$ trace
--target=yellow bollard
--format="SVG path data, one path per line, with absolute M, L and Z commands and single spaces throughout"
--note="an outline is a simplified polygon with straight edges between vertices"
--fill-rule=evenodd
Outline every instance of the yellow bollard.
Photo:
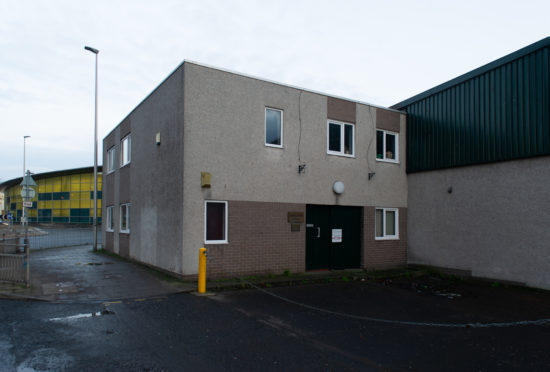
M 198 293 L 205 293 L 206 289 L 206 282 L 205 284 L 206 278 L 206 248 L 200 248 L 199 251 L 199 263 L 198 284 Z

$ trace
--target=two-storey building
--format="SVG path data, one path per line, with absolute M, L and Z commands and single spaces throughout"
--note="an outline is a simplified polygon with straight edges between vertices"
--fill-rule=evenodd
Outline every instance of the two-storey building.
M 405 158 L 405 114 L 395 110 L 375 106 L 185 61 L 128 115 L 104 140 L 103 232 L 105 248 L 119 254 L 180 275 L 197 274 L 199 247 L 208 248 L 208 276 L 293 272 L 324 269 L 364 268 L 371 269 L 401 266 L 407 263 L 407 182 Z

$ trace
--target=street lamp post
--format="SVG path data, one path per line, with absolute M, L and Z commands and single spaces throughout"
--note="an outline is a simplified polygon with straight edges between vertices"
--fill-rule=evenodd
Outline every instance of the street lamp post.
M 93 211 L 93 228 L 94 232 L 93 245 L 93 250 L 97 252 L 97 189 L 98 185 L 97 178 L 97 161 L 98 139 L 97 140 L 98 132 L 98 56 L 99 50 L 85 45 L 84 49 L 89 51 L 95 54 L 95 109 L 94 132 L 94 185 L 93 198 L 94 202 Z
M 24 137 L 24 145 L 23 172 L 23 180 L 25 179 L 26 171 L 26 139 L 31 137 L 27 135 L 25 136 Z M 21 225 L 25 225 L 26 223 L 26 210 L 24 204 L 22 207 Z

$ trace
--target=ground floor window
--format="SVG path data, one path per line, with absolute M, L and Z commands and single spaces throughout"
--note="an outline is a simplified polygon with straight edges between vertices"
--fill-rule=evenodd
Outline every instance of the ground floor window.
M 113 206 L 109 206 L 106 208 L 107 216 L 107 221 L 106 230 L 112 232 L 114 229 L 113 210 L 114 208 Z
M 120 207 L 120 232 L 123 233 L 130 233 L 130 214 L 131 204 L 127 203 L 129 204 L 122 204 Z
M 227 202 L 225 201 L 205 201 L 205 243 L 212 244 L 218 244 L 227 243 Z
M 375 215 L 375 236 L 377 240 L 390 239 L 398 239 L 399 235 L 398 208 L 376 208 Z

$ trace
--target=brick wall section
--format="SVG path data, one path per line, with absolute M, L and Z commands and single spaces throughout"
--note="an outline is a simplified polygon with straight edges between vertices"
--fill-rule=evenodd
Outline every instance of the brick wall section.
M 269 273 L 280 274 L 287 270 L 294 272 L 303 272 L 305 268 L 305 222 L 301 224 L 299 232 L 291 232 L 291 224 L 287 222 L 287 212 L 303 212 L 305 217 L 305 204 L 297 204 L 237 201 L 228 201 L 228 244 L 210 245 L 204 245 L 208 249 L 207 270 L 207 278 L 224 277 L 229 277 L 234 274 L 241 275 L 267 274 Z
M 405 266 L 407 262 L 407 208 L 399 208 L 399 240 L 375 240 L 375 207 L 364 207 L 363 226 L 363 247 L 362 264 L 363 268 L 368 270 L 375 269 L 385 269 Z
M 114 232 L 106 232 L 105 235 L 104 249 L 111 252 L 114 252 Z
M 130 234 L 123 233 L 119 233 L 119 255 L 124 256 L 122 257 L 130 258 Z
M 131 163 L 119 169 L 119 192 L 120 204 L 127 203 L 131 202 L 131 198 L 130 194 L 131 186 L 130 182 L 131 174 Z
M 102 204 L 104 216 L 106 216 L 106 207 L 114 205 L 114 201 L 115 199 L 114 195 L 115 185 L 115 173 L 113 172 L 109 174 L 105 172 L 103 174 L 102 185 L 103 183 L 102 200 L 103 200 Z
M 376 122 L 376 126 L 378 129 L 382 129 L 391 131 L 396 132 L 400 132 L 400 113 L 382 109 L 378 108 L 377 111 Z
M 356 103 L 344 100 L 331 97 L 327 97 L 327 118 L 350 123 L 356 123 Z

